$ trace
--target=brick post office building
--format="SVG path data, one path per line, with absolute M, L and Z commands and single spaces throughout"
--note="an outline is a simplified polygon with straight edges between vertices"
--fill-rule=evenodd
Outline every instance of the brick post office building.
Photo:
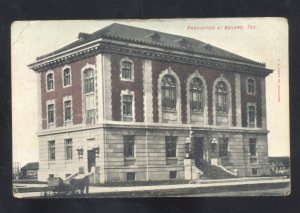
M 112 24 L 92 34 L 79 33 L 78 40 L 60 49 L 37 58 L 36 62 L 28 66 L 39 75 L 38 87 L 39 91 L 39 129 L 38 133 L 39 149 L 39 180 L 45 180 L 50 176 L 64 177 L 77 171 L 87 173 L 94 167 L 96 182 L 166 180 L 171 178 L 184 179 L 188 168 L 184 163 L 187 157 L 195 161 L 197 167 L 201 170 L 203 165 L 214 165 L 228 171 L 237 171 L 239 176 L 260 176 L 269 174 L 266 112 L 265 77 L 273 71 L 266 68 L 265 64 L 259 63 L 191 38 L 118 24 Z

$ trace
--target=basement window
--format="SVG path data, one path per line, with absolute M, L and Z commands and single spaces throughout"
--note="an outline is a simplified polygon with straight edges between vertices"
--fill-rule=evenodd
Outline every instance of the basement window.
M 176 179 L 177 177 L 177 171 L 170 171 L 169 174 L 169 178 L 172 179 Z
M 257 175 L 258 173 L 258 172 L 257 168 L 253 168 L 252 171 L 252 175 Z
M 127 172 L 127 181 L 134 181 L 135 179 L 135 172 Z

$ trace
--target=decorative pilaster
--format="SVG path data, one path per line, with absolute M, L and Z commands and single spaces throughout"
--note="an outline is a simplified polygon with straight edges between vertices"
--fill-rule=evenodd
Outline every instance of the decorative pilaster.
M 105 71 L 103 65 L 103 56 L 102 54 L 98 54 L 96 57 L 96 68 L 95 72 L 97 73 L 96 85 L 97 95 L 97 99 L 96 104 L 97 102 L 97 106 L 98 114 L 97 112 L 98 117 L 97 121 L 99 122 L 97 123 L 102 123 L 104 119 L 104 85 L 103 76 Z
M 240 75 L 241 74 L 237 73 L 235 75 L 235 95 L 236 111 L 236 125 L 237 127 L 241 127 L 242 125 L 241 108 L 241 88 Z
M 41 95 L 41 77 L 42 73 L 38 73 L 37 76 L 37 99 L 38 97 L 37 103 L 38 101 L 37 105 L 38 121 L 38 130 L 41 130 L 42 128 L 42 110 Z
M 104 116 L 104 120 L 112 120 L 112 81 L 112 77 L 111 70 L 112 72 L 111 65 L 111 54 L 103 54 L 103 76 L 104 94 Z
M 267 123 L 266 106 L 266 95 L 265 82 L 265 78 L 261 77 L 261 101 L 262 107 L 261 105 L 262 113 L 261 111 L 262 121 L 262 127 L 263 129 L 267 129 Z
M 152 83 L 153 85 L 152 78 L 152 61 L 150 60 L 145 60 L 143 66 L 143 86 L 144 90 L 143 92 L 144 98 L 143 96 L 144 106 L 144 121 L 145 123 L 149 122 L 152 123 L 153 121 L 153 94 Z

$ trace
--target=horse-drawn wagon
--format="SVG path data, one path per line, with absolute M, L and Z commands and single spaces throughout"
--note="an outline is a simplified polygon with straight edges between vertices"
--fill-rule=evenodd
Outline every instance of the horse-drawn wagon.
M 84 189 L 86 189 L 86 194 L 90 193 L 89 192 L 89 176 L 87 175 L 80 175 L 76 174 L 64 180 L 62 178 L 58 177 L 49 177 L 47 182 L 47 186 L 41 193 L 41 195 L 46 197 L 49 196 L 64 196 L 75 195 L 79 190 L 80 194 L 84 194 Z

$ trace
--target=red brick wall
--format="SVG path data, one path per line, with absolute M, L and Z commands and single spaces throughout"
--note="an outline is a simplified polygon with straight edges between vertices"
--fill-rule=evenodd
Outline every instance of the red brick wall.
M 243 127 L 247 127 L 247 102 L 249 102 L 256 103 L 257 121 L 257 127 L 262 127 L 262 113 L 261 86 L 260 82 L 262 77 L 251 76 L 249 75 L 241 74 L 241 103 L 242 121 L 242 125 Z M 248 95 L 247 92 L 247 78 L 250 77 L 251 77 L 255 79 L 256 90 L 256 94 L 254 95 Z
M 143 64 L 144 60 L 134 57 L 127 57 L 134 62 L 134 82 L 126 81 L 120 81 L 120 63 L 121 59 L 128 56 L 122 55 L 112 54 L 111 60 L 112 88 L 112 119 L 116 121 L 121 121 L 121 90 L 129 90 L 134 91 L 135 98 L 134 103 L 135 101 L 135 118 L 136 122 L 144 122 L 143 99 Z
M 211 126 L 213 124 L 212 99 L 212 91 L 213 83 L 222 73 L 229 82 L 231 87 L 232 115 L 233 126 L 236 126 L 236 114 L 235 91 L 235 78 L 233 73 L 202 67 L 177 63 L 171 63 L 157 60 L 152 62 L 153 94 L 153 115 L 154 122 L 158 122 L 158 90 L 157 85 L 159 74 L 169 67 L 179 76 L 180 80 L 182 107 L 182 122 L 187 123 L 186 94 L 186 82 L 189 76 L 197 70 L 203 76 L 206 81 L 207 86 L 208 104 L 208 121 Z M 46 106 L 47 100 L 55 99 L 56 107 L 56 126 L 63 126 L 63 96 L 72 96 L 73 105 L 73 123 L 78 124 L 82 123 L 82 105 L 81 70 L 87 63 L 91 64 L 95 64 L 95 56 L 87 59 L 81 60 L 70 64 L 72 72 L 72 87 L 63 88 L 62 83 L 62 67 L 54 68 L 55 88 L 54 92 L 46 92 L 45 72 L 41 73 L 42 113 L 42 129 L 47 128 L 47 123 Z M 143 64 L 144 60 L 136 57 L 129 57 L 134 63 L 134 82 L 124 81 L 120 81 L 120 61 L 125 55 L 112 54 L 111 62 L 112 86 L 112 119 L 116 121 L 121 121 L 121 103 L 120 96 L 121 90 L 128 89 L 135 92 L 135 118 L 136 122 L 144 122 L 143 101 Z M 242 126 L 247 127 L 247 102 L 253 102 L 257 104 L 257 126 L 261 127 L 262 123 L 261 116 L 261 92 L 260 77 L 255 77 L 256 83 L 256 95 L 247 95 L 246 90 L 246 75 L 241 74 L 241 96 L 242 110 Z
M 206 81 L 207 86 L 208 104 L 208 121 L 211 126 L 213 124 L 212 101 L 212 92 L 213 82 L 223 73 L 224 77 L 229 81 L 231 88 L 232 92 L 231 96 L 232 104 L 232 110 L 233 116 L 232 114 L 233 125 L 236 126 L 236 118 L 235 114 L 236 110 L 235 101 L 235 80 L 234 73 L 224 72 L 203 67 L 194 66 L 190 65 L 186 65 L 178 63 L 171 63 L 160 61 L 153 61 L 152 65 L 153 73 L 152 71 L 153 83 L 153 106 L 154 122 L 158 122 L 158 90 L 157 86 L 159 74 L 164 70 L 169 67 L 179 76 L 180 80 L 181 91 L 182 109 L 182 122 L 185 123 L 187 122 L 186 95 L 186 82 L 190 74 L 194 73 L 196 69 L 203 76 Z
M 47 128 L 47 110 L 46 108 L 47 100 L 55 99 L 55 103 L 56 107 L 55 109 L 56 115 L 56 126 L 58 127 L 63 126 L 63 96 L 72 96 L 73 121 L 73 124 L 78 124 L 82 123 L 82 100 L 81 77 L 81 70 L 87 63 L 91 64 L 95 64 L 95 57 L 90 57 L 92 58 L 85 59 L 69 64 L 71 66 L 72 78 L 72 86 L 63 89 L 62 80 L 62 67 L 58 67 L 53 69 L 54 73 L 55 85 L 55 90 L 50 92 L 46 92 L 46 72 L 41 73 L 41 87 L 42 121 L 42 127 L 43 129 Z

